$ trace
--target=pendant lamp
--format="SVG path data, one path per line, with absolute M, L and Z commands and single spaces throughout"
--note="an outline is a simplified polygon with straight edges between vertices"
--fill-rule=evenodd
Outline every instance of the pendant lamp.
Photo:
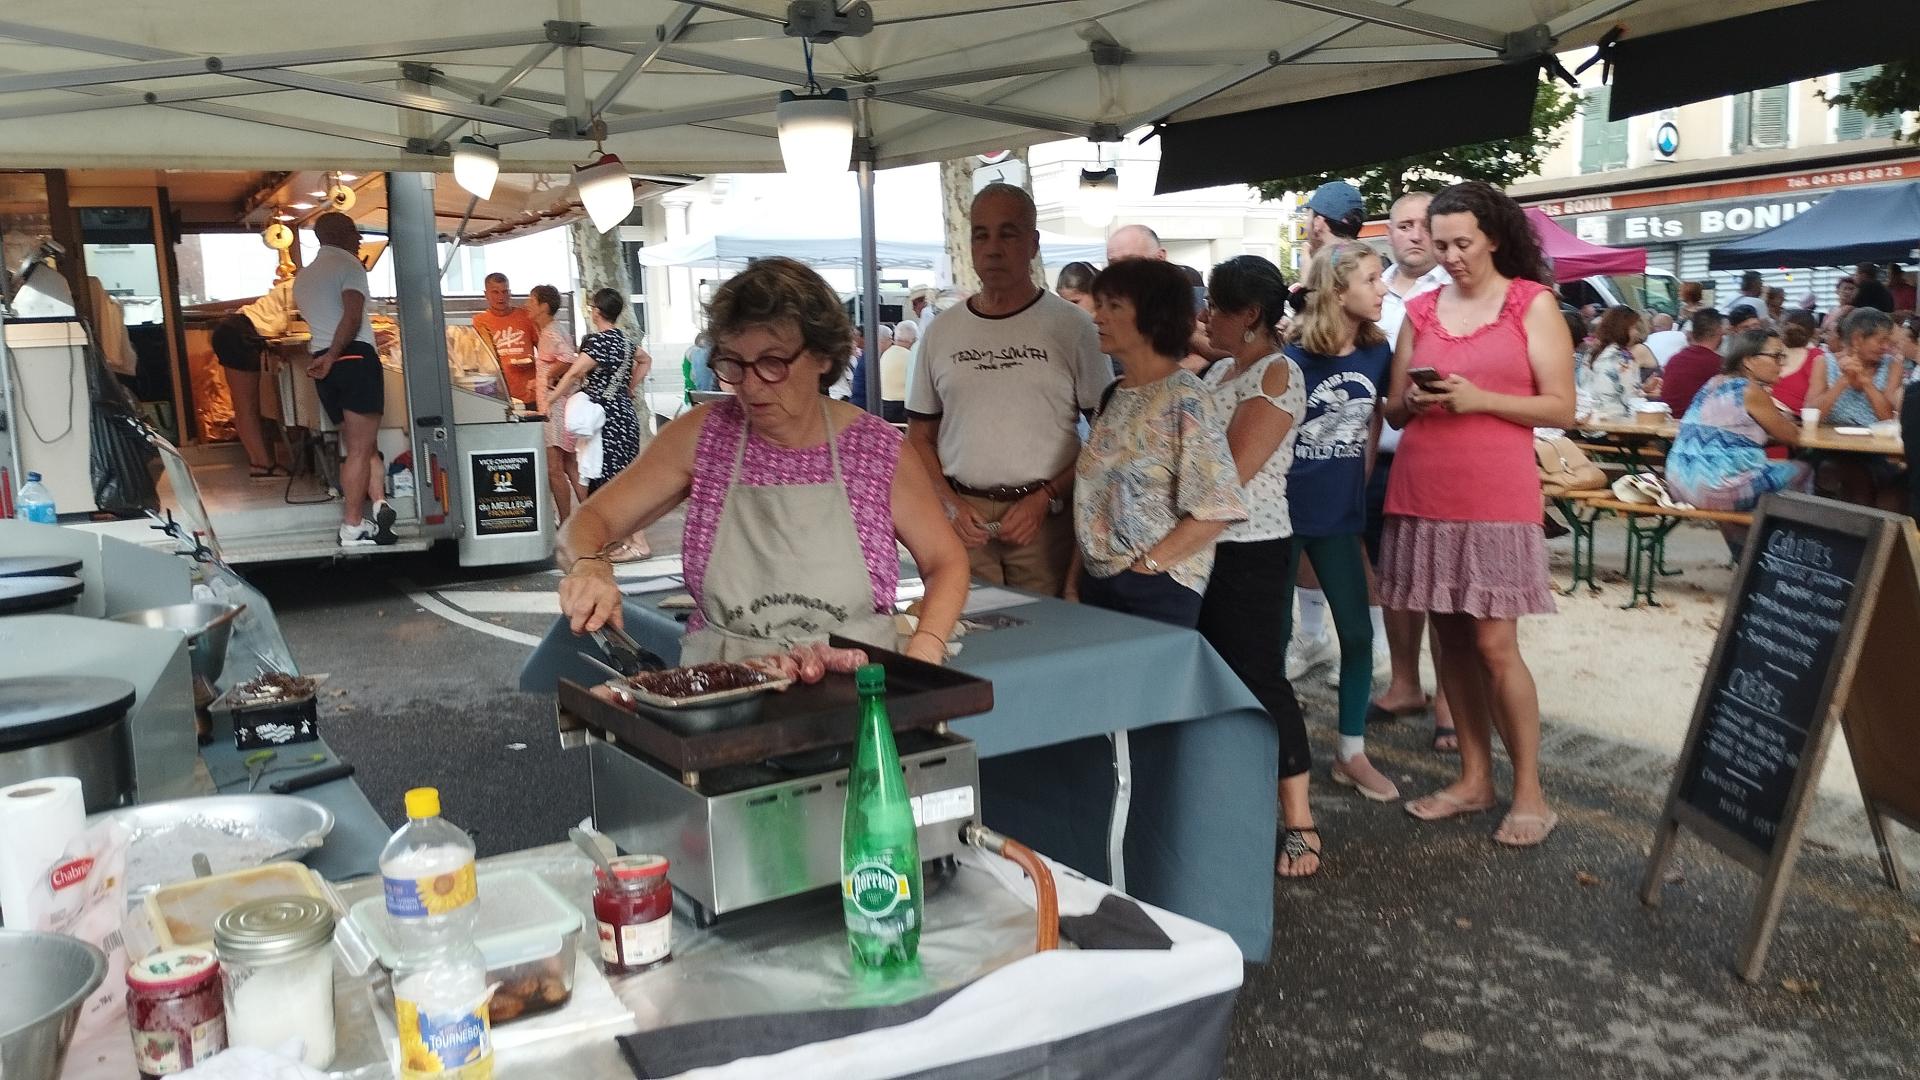
M 454 177 L 459 186 L 477 198 L 489 199 L 500 171 L 500 149 L 473 134 L 460 139 L 453 149 L 452 160 Z
M 1105 228 L 1115 219 L 1119 194 L 1119 182 L 1116 168 L 1110 166 L 1100 169 L 1082 169 L 1080 174 L 1079 193 L 1080 215 L 1088 225 L 1097 228 Z
M 846 91 L 837 89 L 803 93 L 781 91 L 776 108 L 777 129 L 783 161 L 787 173 L 800 176 L 821 176 L 845 173 L 850 162 L 854 132 L 853 110 Z

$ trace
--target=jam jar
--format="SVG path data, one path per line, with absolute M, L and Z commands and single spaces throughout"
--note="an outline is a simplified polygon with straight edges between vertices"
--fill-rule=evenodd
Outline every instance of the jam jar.
M 612 859 L 610 864 L 618 880 L 609 882 L 604 871 L 596 869 L 597 887 L 592 899 L 604 972 L 610 976 L 627 975 L 649 970 L 671 960 L 672 891 L 667 874 L 670 862 L 660 855 L 636 855 Z
M 206 948 L 183 948 L 159 952 L 129 963 L 127 1005 L 136 1065 L 141 1077 L 148 1080 L 180 1072 L 199 1064 L 227 1047 L 221 976 L 215 954 Z

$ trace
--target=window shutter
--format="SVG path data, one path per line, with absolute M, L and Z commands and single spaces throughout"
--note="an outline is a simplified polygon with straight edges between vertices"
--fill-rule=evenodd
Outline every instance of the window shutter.
M 1886 137 L 1899 134 L 1902 127 L 1902 116 L 1898 113 L 1871 115 L 1852 107 L 1842 107 L 1837 118 L 1837 135 L 1840 140 L 1851 140 Z M 1848 92 L 1880 71 L 1879 65 L 1845 72 L 1840 77 L 1841 92 Z
M 1753 123 L 1753 95 L 1749 93 L 1733 95 L 1732 102 L 1733 111 L 1731 128 L 1730 151 L 1736 153 L 1752 148 L 1754 144 L 1752 129 Z
M 1582 134 L 1581 157 L 1581 172 L 1586 173 L 1598 172 L 1605 168 L 1605 149 L 1607 133 L 1607 105 L 1611 88 L 1601 87 L 1587 93 L 1581 103 Z
M 1789 86 L 1781 86 L 1754 91 L 1751 95 L 1749 137 L 1749 145 L 1758 148 L 1781 148 L 1788 145 Z

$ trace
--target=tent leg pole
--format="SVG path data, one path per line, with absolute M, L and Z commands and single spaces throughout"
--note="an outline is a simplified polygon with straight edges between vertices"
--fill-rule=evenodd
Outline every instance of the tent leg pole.
M 881 384 L 878 354 L 879 290 L 874 162 L 867 99 L 856 99 L 856 171 L 860 207 L 862 290 L 863 295 L 861 324 L 866 344 L 863 352 L 865 373 L 865 400 L 856 403 L 873 415 L 882 415 Z

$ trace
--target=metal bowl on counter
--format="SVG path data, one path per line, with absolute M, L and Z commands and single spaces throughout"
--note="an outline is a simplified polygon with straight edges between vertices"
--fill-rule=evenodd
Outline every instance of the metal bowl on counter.
M 302 797 L 265 794 L 234 794 L 172 800 L 128 807 L 90 818 L 89 823 L 110 819 L 126 827 L 132 835 L 127 857 L 127 888 L 131 894 L 194 877 L 193 855 L 205 854 L 214 875 L 283 859 L 297 859 L 322 845 L 335 824 L 334 814 L 324 806 Z
M 138 696 L 133 684 L 118 679 L 89 676 L 35 676 L 0 680 L 0 787 L 52 776 L 71 776 L 80 780 L 86 808 L 91 812 L 109 809 L 126 801 L 135 788 L 128 713 Z
M 208 701 L 213 697 L 211 690 L 223 672 L 234 619 L 245 611 L 245 605 L 210 603 L 187 603 L 131 611 L 111 616 L 112 621 L 158 629 L 178 630 L 186 635 L 194 677 L 205 684 Z
M 0 930 L 0 983 L 8 988 L 0 997 L 0 1075 L 9 1080 L 55 1080 L 60 1076 L 67 1050 L 85 1000 L 101 985 L 107 970 L 107 958 L 97 947 L 61 934 Z

